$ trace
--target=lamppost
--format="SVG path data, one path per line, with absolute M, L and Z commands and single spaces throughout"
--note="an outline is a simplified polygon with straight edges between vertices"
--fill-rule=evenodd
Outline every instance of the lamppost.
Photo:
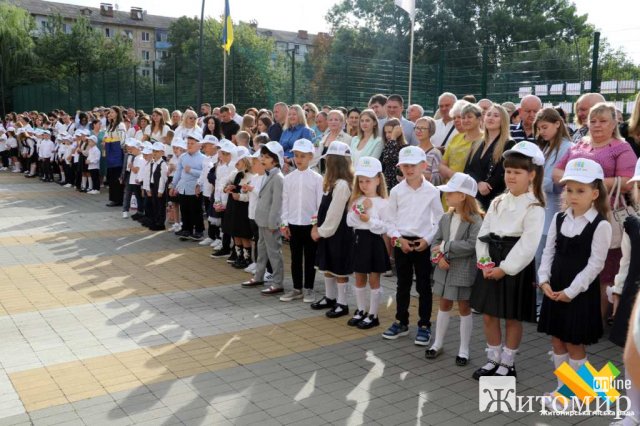
M 286 49 L 285 52 L 291 54 L 291 104 L 295 104 L 295 57 L 298 51 L 297 47 L 289 49 Z

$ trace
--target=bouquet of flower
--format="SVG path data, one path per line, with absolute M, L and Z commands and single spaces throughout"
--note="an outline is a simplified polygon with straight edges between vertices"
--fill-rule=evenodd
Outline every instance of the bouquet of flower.
M 492 261 L 490 257 L 482 257 L 478 260 L 477 264 L 477 268 L 481 270 L 491 269 L 495 267 L 495 262 Z

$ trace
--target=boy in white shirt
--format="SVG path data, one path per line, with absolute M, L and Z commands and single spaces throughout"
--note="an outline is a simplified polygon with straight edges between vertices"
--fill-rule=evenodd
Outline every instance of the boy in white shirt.
M 389 226 L 388 235 L 393 241 L 397 272 L 396 321 L 382 334 L 384 338 L 392 340 L 408 334 L 410 294 L 414 272 L 416 277 L 416 289 L 419 295 L 418 307 L 419 317 L 417 334 L 414 343 L 421 346 L 428 345 L 431 335 L 432 292 L 430 282 L 431 264 L 429 247 L 435 236 L 440 218 L 444 214 L 439 191 L 422 176 L 426 166 L 426 154 L 420 147 L 410 146 L 400 149 L 398 165 L 405 179 L 392 189 L 389 198 Z
M 149 172 L 149 181 L 150 191 L 148 195 L 151 200 L 151 209 L 152 213 L 150 222 L 148 228 L 153 231 L 158 231 L 165 230 L 167 194 L 166 192 L 167 186 L 168 166 L 167 162 L 163 156 L 165 152 L 165 148 L 163 142 L 155 142 L 153 145 L 153 159 L 150 165 Z
M 42 181 L 47 182 L 53 182 L 53 171 L 52 167 L 51 160 L 54 154 L 53 153 L 55 146 L 54 142 L 50 138 L 50 133 L 47 129 L 42 131 L 41 139 L 39 145 L 39 157 L 42 163 Z
M 291 269 L 293 284 L 293 290 L 280 297 L 280 301 L 290 301 L 304 298 L 304 302 L 311 303 L 315 300 L 315 295 L 313 290 L 315 277 L 315 262 L 317 243 L 311 238 L 312 218 L 319 209 L 323 193 L 323 177 L 308 167 L 313 157 L 315 148 L 312 142 L 306 139 L 298 139 L 292 148 L 296 169 L 284 177 L 283 192 L 282 223 L 281 227 L 284 237 L 290 240 L 291 258 Z M 303 270 L 303 256 L 304 258 L 304 273 Z
M 220 144 L 219 140 L 214 135 L 206 135 L 201 142 L 202 150 L 204 157 L 202 165 L 202 170 L 197 182 L 196 193 L 202 193 L 207 217 L 211 216 L 212 205 L 211 198 L 213 194 L 213 185 L 208 181 L 207 177 L 210 171 L 218 160 L 217 152 Z M 218 237 L 214 231 L 215 226 L 208 226 L 208 236 L 198 244 L 203 246 L 211 245 Z
M 128 218 L 132 195 L 135 195 L 139 212 L 142 207 L 142 200 L 140 182 L 138 179 L 138 174 L 145 163 L 145 161 L 141 153 L 141 143 L 135 139 L 131 138 L 127 140 L 126 144 L 129 148 L 129 152 L 132 158 L 131 163 L 128 164 L 129 170 L 129 174 L 125 192 L 122 217 L 124 218 Z
M 94 195 L 100 193 L 100 172 L 99 174 L 101 154 L 100 150 L 97 146 L 97 136 L 92 135 L 87 138 L 88 144 L 87 157 L 86 162 L 88 166 L 88 170 L 90 174 L 92 185 L 92 189 L 86 193 Z
M 143 148 L 141 152 L 144 161 L 138 173 L 138 177 L 137 178 L 140 183 L 142 201 L 137 203 L 139 204 L 137 213 L 131 216 L 132 219 L 140 222 L 144 226 L 150 225 L 151 221 L 150 216 L 152 213 L 152 203 L 150 195 L 150 168 L 153 157 L 152 144 L 149 142 L 143 142 Z M 140 206 L 142 203 L 142 209 Z

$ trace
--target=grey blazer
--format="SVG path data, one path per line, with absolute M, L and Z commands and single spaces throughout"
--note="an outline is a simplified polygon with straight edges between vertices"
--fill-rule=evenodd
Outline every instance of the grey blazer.
M 279 168 L 273 168 L 268 174 L 260 190 L 256 207 L 255 216 L 255 222 L 260 227 L 265 227 L 271 229 L 279 229 L 281 223 L 282 209 L 282 194 L 284 179 L 283 175 Z
M 449 270 L 443 270 L 434 265 L 433 281 L 445 286 L 468 287 L 473 286 L 477 272 L 476 262 L 477 263 L 475 247 L 478 234 L 482 224 L 482 217 L 475 215 L 473 217 L 474 223 L 462 221 L 459 226 L 454 240 L 450 242 L 450 227 L 453 213 L 446 213 L 441 217 L 436 235 L 432 244 L 432 248 L 444 242 L 442 253 L 443 252 L 450 265 Z

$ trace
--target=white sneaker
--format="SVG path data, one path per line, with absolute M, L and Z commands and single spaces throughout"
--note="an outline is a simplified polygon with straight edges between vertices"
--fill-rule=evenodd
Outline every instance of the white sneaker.
M 100 191 L 98 190 L 92 190 L 87 193 L 93 195 L 100 194 Z
M 264 278 L 264 282 L 272 282 L 273 280 L 273 275 L 271 273 L 267 272 L 265 272 Z
M 244 272 L 251 273 L 249 274 L 254 274 L 256 270 L 257 266 L 255 262 L 254 262 L 247 266 L 248 267 L 244 268 Z
M 304 289 L 303 292 L 303 302 L 306 303 L 313 303 L 315 300 L 315 291 L 312 289 Z
M 181 224 L 179 223 L 174 223 L 171 228 L 171 229 L 173 232 L 177 232 L 177 231 L 181 230 Z
M 71 188 L 72 186 L 72 184 L 68 183 L 69 184 L 65 184 L 64 187 L 67 188 Z
M 126 218 L 125 219 L 129 217 L 129 216 L 128 212 L 123 212 L 122 214 L 122 218 Z
M 16 173 L 20 173 L 20 170 L 19 169 L 15 169 L 11 172 Z
M 302 299 L 303 295 L 301 290 L 293 289 L 280 297 L 279 300 L 283 302 L 287 302 L 295 300 Z
M 198 243 L 201 246 L 211 245 L 210 244 L 214 241 L 210 238 L 208 237 Z

